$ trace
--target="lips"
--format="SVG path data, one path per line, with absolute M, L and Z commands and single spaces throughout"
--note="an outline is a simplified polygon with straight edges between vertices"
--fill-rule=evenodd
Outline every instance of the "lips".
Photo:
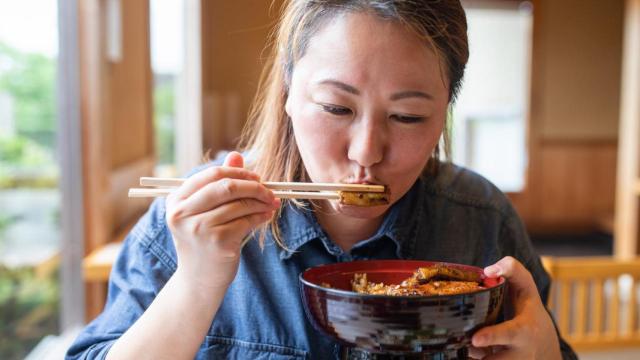
M 385 185 L 377 181 L 370 179 L 358 179 L 356 180 L 349 180 L 344 182 L 344 183 L 351 184 L 373 185 Z

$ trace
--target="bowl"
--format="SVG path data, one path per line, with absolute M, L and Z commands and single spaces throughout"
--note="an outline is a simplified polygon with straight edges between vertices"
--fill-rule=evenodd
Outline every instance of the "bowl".
M 338 263 L 313 267 L 301 273 L 299 277 L 301 293 L 306 314 L 313 326 L 319 331 L 331 337 L 336 341 L 359 351 L 388 354 L 427 353 L 460 354 L 465 353 L 474 332 L 480 328 L 495 323 L 501 310 L 506 282 L 504 278 L 486 278 L 481 268 L 458 264 L 410 260 L 369 260 Z M 413 296 L 370 295 L 352 292 L 350 283 L 355 273 L 366 273 L 369 281 L 397 284 L 410 277 L 417 268 L 441 263 L 459 269 L 476 272 L 481 275 L 483 289 L 468 293 L 451 295 Z M 327 283 L 330 287 L 321 286 Z

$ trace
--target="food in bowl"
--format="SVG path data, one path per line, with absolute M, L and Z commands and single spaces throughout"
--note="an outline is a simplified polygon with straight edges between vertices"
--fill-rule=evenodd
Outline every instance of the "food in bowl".
M 388 285 L 383 282 L 379 283 L 368 281 L 367 273 L 356 273 L 351 283 L 352 290 L 358 293 L 380 295 L 403 296 L 453 295 L 471 292 L 483 289 L 480 283 L 481 277 L 478 273 L 450 267 L 445 264 L 439 263 L 432 265 L 418 268 L 411 277 L 404 280 L 399 284 L 392 284 Z
M 317 266 L 306 270 L 300 275 L 301 291 L 305 311 L 311 324 L 319 331 L 353 350 L 381 354 L 395 354 L 406 356 L 418 353 L 438 354 L 439 358 L 465 358 L 471 337 L 477 329 L 497 322 L 501 310 L 506 281 L 503 277 L 491 278 L 484 277 L 482 268 L 466 265 L 413 260 L 368 260 L 337 263 Z M 467 280 L 478 278 L 480 289 L 453 295 L 403 296 L 380 295 L 354 292 L 351 287 L 355 274 L 367 274 L 367 280 L 377 283 L 396 284 L 415 276 L 427 281 L 436 281 L 438 274 L 449 271 L 462 276 Z

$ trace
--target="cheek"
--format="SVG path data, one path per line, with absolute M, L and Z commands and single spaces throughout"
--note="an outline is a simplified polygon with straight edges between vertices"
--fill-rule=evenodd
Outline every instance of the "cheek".
M 409 131 L 399 131 L 394 140 L 395 146 L 391 146 L 390 160 L 397 165 L 396 170 L 398 172 L 420 173 L 428 161 L 441 136 L 443 127 L 443 120 L 439 123 L 435 122 L 430 124 L 421 130 Z
M 312 109 L 305 109 L 303 108 L 292 117 L 292 121 L 295 137 L 301 152 L 308 153 L 321 150 L 329 147 L 330 143 L 329 138 L 324 135 L 327 130 L 323 123 Z
M 388 159 L 384 179 L 391 187 L 392 199 L 393 203 L 406 193 L 420 175 L 425 167 L 434 149 L 440 138 L 442 127 L 437 126 L 419 131 L 396 133 L 394 137 L 395 146 L 391 146 L 391 150 L 388 154 Z
M 323 120 L 322 115 L 312 110 L 303 111 L 297 112 L 295 117 L 292 117 L 292 123 L 296 141 L 299 151 L 308 173 L 313 181 L 326 181 L 325 177 L 330 175 L 333 167 L 337 166 L 340 162 L 340 157 L 341 153 L 344 148 L 344 143 L 342 138 L 345 132 L 340 130 L 335 126 L 331 126 L 331 123 Z

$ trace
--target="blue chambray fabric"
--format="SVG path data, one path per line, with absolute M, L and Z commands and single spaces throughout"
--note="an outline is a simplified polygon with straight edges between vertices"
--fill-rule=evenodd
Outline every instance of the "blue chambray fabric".
M 367 259 L 412 259 L 454 262 L 484 267 L 510 254 L 519 260 L 531 271 L 543 301 L 547 299 L 550 280 L 532 246 L 521 221 L 505 196 L 489 182 L 477 174 L 451 164 L 442 164 L 437 177 L 418 180 L 406 195 L 391 207 L 375 235 L 356 244 L 349 252 L 345 252 L 331 240 L 319 225 L 312 211 L 288 206 L 279 221 L 287 251 L 279 247 L 268 237 L 263 250 L 256 241 L 251 241 L 244 247 L 237 276 L 231 285 L 197 354 L 196 359 L 339 359 L 341 347 L 314 329 L 306 318 L 299 292 L 298 275 L 307 268 L 322 264 Z M 114 341 L 125 332 L 146 309 L 176 269 L 177 259 L 172 237 L 165 220 L 164 199 L 157 199 L 129 234 L 110 276 L 108 298 L 104 311 L 85 328 L 68 351 L 67 359 L 103 359 Z M 562 352 L 565 359 L 577 358 L 570 347 L 562 341 Z

